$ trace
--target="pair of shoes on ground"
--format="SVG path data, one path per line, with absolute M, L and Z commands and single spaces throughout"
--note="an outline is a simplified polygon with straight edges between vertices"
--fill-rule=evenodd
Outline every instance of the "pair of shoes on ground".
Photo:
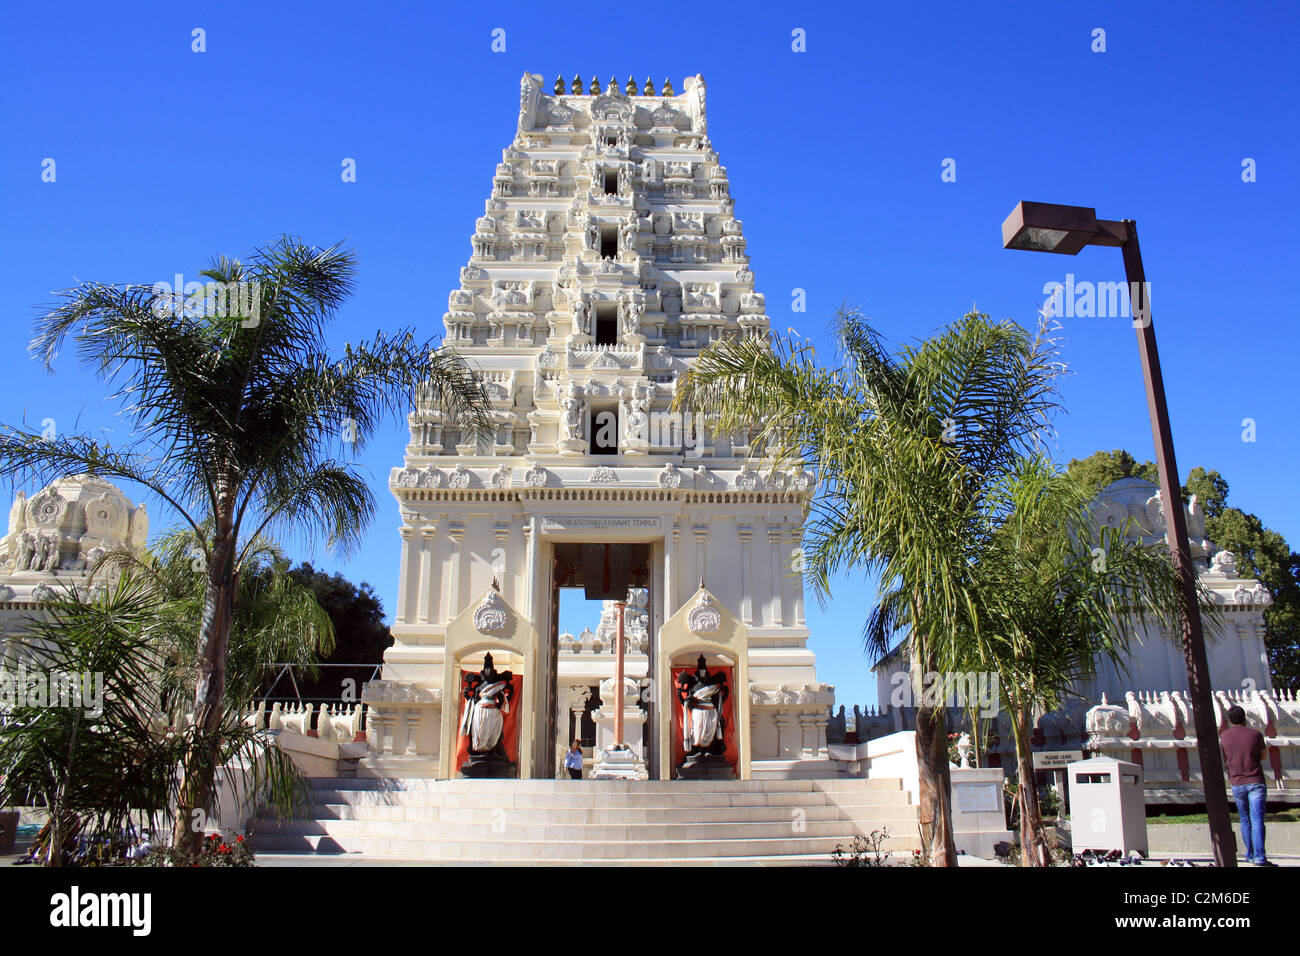
M 1253 865 L 1263 867 L 1276 867 L 1279 865 L 1266 859 L 1261 860 L 1256 860 L 1250 861 Z

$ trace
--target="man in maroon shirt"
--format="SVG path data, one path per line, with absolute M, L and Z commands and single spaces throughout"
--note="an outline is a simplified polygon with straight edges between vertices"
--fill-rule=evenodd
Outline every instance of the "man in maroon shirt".
M 1220 734 L 1220 741 L 1230 785 L 1238 809 L 1244 850 L 1248 861 L 1258 866 L 1274 866 L 1265 856 L 1265 829 L 1264 820 L 1267 789 L 1261 761 L 1265 746 L 1263 735 L 1258 731 L 1245 726 L 1245 713 L 1242 707 L 1235 705 L 1228 710 L 1229 727 Z

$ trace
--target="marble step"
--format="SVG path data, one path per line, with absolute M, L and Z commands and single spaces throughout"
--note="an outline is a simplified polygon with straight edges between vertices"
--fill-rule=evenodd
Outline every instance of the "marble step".
M 695 781 L 449 780 L 318 779 L 311 782 L 312 806 L 306 818 L 284 821 L 258 820 L 253 833 L 254 848 L 270 853 L 344 854 L 390 859 L 445 861 L 585 861 L 770 858 L 827 859 L 837 845 L 851 845 L 854 836 L 885 828 L 891 835 L 885 848 L 907 853 L 917 846 L 917 812 L 898 778 L 811 780 Z
M 496 811 L 477 808 L 452 808 L 404 805 L 393 806 L 338 804 L 315 805 L 311 813 L 311 819 L 355 820 L 421 823 L 475 823 L 491 817 Z M 604 809 L 567 808 L 513 809 L 505 811 L 513 823 L 572 825 L 578 824 L 623 825 L 642 823 L 677 823 L 683 820 L 682 808 Z M 834 806 L 809 806 L 805 807 L 694 807 L 688 812 L 692 822 L 709 823 L 750 822 L 786 822 L 793 818 L 796 811 L 802 811 L 804 819 L 819 821 L 840 820 L 855 817 Z M 905 814 L 912 809 L 908 803 L 895 803 L 878 807 L 881 815 L 891 814 L 896 810 Z M 872 817 L 876 814 L 862 813 L 862 817 Z
M 690 822 L 619 824 L 524 824 L 506 816 L 496 820 L 487 819 L 472 823 L 422 823 L 361 820 L 292 820 L 277 822 L 263 821 L 254 830 L 258 842 L 265 836 L 302 835 L 327 835 L 350 847 L 352 840 L 383 839 L 407 842 L 426 841 L 448 842 L 491 841 L 522 843 L 542 841 L 657 842 L 680 840 L 731 840 L 748 841 L 753 839 L 834 837 L 851 839 L 854 833 L 867 833 L 866 825 L 843 821 L 810 821 L 799 819 L 755 822 L 699 823 Z M 915 812 L 872 820 L 872 828 L 901 832 L 906 827 L 915 828 Z
M 311 797 L 315 805 L 393 806 L 483 809 L 622 809 L 677 810 L 712 807 L 795 807 L 834 806 L 848 809 L 908 803 L 909 795 L 903 791 L 868 791 L 837 793 L 808 792 L 760 792 L 638 793 L 610 794 L 574 787 L 568 791 L 527 793 L 500 789 L 475 792 L 383 791 L 336 789 L 312 791 Z
M 847 847 L 852 841 L 852 834 L 836 837 L 794 837 L 740 840 L 606 841 L 532 841 L 528 842 L 395 840 L 382 838 L 357 838 L 349 841 L 346 849 L 331 835 L 268 835 L 255 837 L 254 848 L 269 853 L 359 854 L 380 859 L 459 860 L 467 861 L 622 860 L 714 859 L 795 856 L 810 856 L 827 859 L 837 846 Z M 919 836 L 910 834 L 903 836 L 890 836 L 881 849 L 904 852 L 919 848 Z

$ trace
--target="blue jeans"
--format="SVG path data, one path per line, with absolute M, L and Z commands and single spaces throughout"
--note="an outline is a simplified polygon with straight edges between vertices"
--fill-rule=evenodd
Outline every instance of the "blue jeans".
M 1250 863 L 1266 863 L 1265 848 L 1265 827 L 1264 820 L 1267 789 L 1265 784 L 1257 783 L 1231 787 L 1239 814 L 1244 853 Z

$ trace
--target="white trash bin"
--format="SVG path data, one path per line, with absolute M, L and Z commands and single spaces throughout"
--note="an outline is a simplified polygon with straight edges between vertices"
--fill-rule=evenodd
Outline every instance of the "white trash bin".
M 1072 851 L 1077 854 L 1089 849 L 1096 851 L 1120 850 L 1124 855 L 1135 849 L 1145 857 L 1148 853 L 1145 809 L 1143 769 L 1140 765 L 1107 757 L 1095 757 L 1088 760 L 1071 762 L 1067 769 L 1070 804 Z

